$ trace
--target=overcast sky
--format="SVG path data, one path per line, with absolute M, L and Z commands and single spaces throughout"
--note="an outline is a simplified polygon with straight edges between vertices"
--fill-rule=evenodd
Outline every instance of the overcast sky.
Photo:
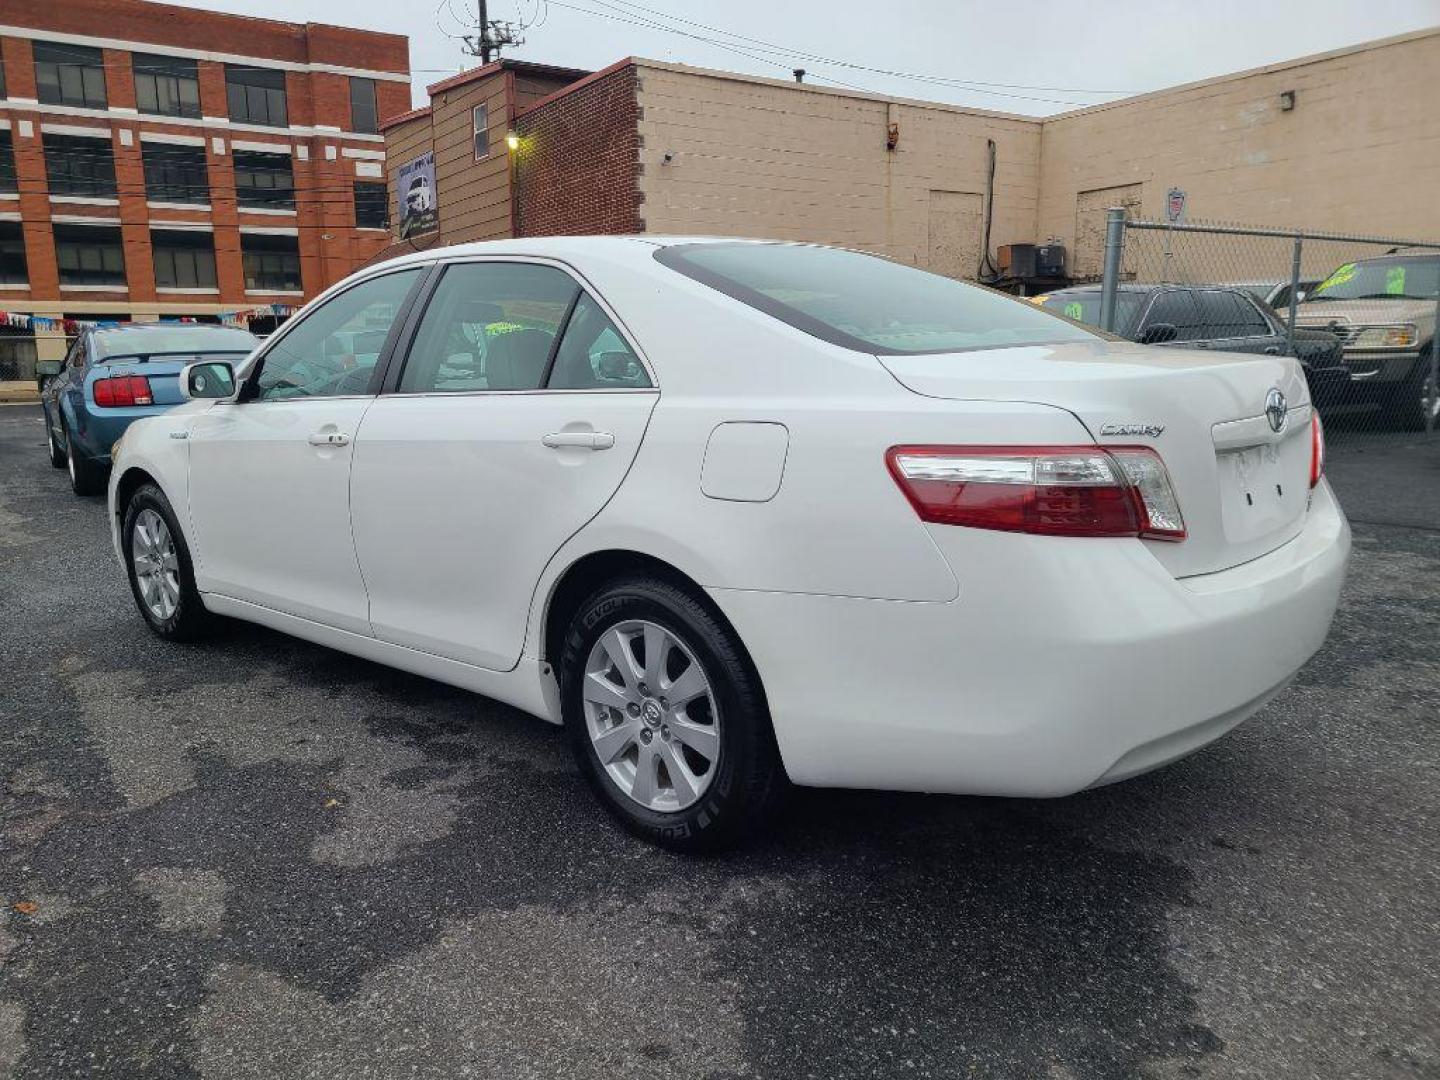
M 1054 3 L 1008 3 L 991 0 L 906 0 L 867 4 L 837 0 L 576 0 L 489 0 L 489 17 L 523 25 L 525 44 L 504 54 L 521 59 L 596 70 L 630 54 L 788 79 L 791 68 L 806 67 L 813 82 L 1037 115 L 1122 97 L 1101 91 L 1142 92 L 1440 24 L 1440 0 L 1068 0 Z M 458 36 L 473 30 L 477 0 L 385 0 L 191 0 L 191 6 L 297 21 L 328 22 L 410 35 L 414 102 L 425 104 L 424 85 L 479 63 L 464 54 Z

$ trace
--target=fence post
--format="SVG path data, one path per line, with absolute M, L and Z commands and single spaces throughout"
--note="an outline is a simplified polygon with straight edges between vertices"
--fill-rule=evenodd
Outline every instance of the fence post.
M 1287 324 L 1287 355 L 1295 356 L 1294 335 L 1299 297 L 1299 286 L 1301 271 L 1303 237 L 1297 233 L 1294 239 Z
M 1437 398 L 1440 398 L 1440 292 L 1437 292 L 1435 328 L 1433 328 L 1430 355 L 1429 390 L 1426 400 L 1426 434 L 1433 433 L 1437 422 Z
M 1100 311 L 1099 315 L 1100 329 L 1113 333 L 1117 292 L 1124 241 L 1126 212 L 1124 208 L 1117 207 L 1108 209 Z

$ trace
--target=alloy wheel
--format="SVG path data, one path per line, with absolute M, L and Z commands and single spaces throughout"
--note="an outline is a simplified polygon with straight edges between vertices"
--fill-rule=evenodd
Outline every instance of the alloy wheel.
M 148 506 L 136 516 L 131 533 L 132 560 L 137 586 L 146 609 L 158 622 L 165 622 L 173 616 L 179 604 L 180 592 L 178 559 L 173 538 L 162 516 Z
M 668 813 L 686 809 L 702 797 L 716 774 L 720 753 L 720 718 L 710 680 L 693 651 L 674 632 L 647 620 L 626 620 L 608 628 L 592 646 L 585 667 L 583 690 L 585 724 L 593 749 L 611 781 L 630 799 L 652 811 Z

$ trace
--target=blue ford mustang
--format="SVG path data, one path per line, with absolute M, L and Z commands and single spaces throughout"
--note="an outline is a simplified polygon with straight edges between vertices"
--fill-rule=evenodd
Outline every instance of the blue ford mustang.
M 60 374 L 46 384 L 41 394 L 51 463 L 58 468 L 66 466 L 76 495 L 98 494 L 104 489 L 113 446 L 133 420 L 165 411 L 183 401 L 178 376 L 184 365 L 202 359 L 226 359 L 237 367 L 260 341 L 245 330 L 202 324 L 153 323 L 83 329 L 69 351 Z

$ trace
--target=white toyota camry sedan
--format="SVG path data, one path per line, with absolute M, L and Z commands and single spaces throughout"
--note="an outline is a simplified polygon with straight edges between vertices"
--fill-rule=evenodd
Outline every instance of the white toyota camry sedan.
M 131 426 L 117 451 L 108 495 L 116 546 L 144 620 L 164 639 L 197 637 L 213 616 L 233 616 L 499 699 L 566 728 L 579 764 L 605 806 L 636 833 L 691 850 L 733 841 L 763 822 L 787 784 L 1046 797 L 1123 779 L 1181 757 L 1227 732 L 1280 691 L 1325 639 L 1345 573 L 1349 528 L 1323 476 L 1323 435 L 1298 363 L 1285 357 L 1158 349 L 1118 341 L 1009 297 L 872 256 L 814 245 L 709 239 L 593 237 L 514 240 L 425 251 L 361 271 L 309 304 L 243 364 L 195 363 L 182 376 L 186 405 Z

